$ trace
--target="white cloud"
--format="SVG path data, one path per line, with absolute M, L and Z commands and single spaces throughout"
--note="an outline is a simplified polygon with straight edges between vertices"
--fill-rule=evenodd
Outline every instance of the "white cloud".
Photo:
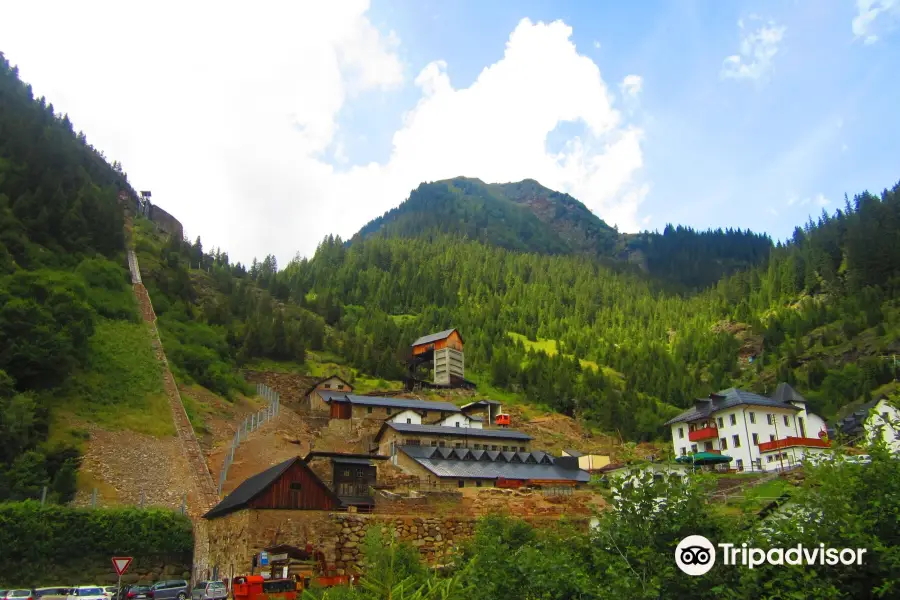
M 595 40 L 594 39 L 593 44 L 594 48 L 599 50 L 601 48 L 601 44 L 599 41 Z
M 852 23 L 852 30 L 856 39 L 862 39 L 865 44 L 871 44 L 879 40 L 879 35 L 875 32 L 877 24 L 888 23 L 887 28 L 900 14 L 900 0 L 856 0 L 857 14 Z M 885 14 L 887 18 L 878 18 Z
M 745 32 L 745 24 L 744 20 L 738 20 L 738 26 L 742 33 L 739 53 L 728 57 L 724 60 L 721 73 L 722 78 L 758 80 L 766 75 L 772 68 L 774 58 L 778 52 L 778 48 L 784 37 L 787 27 L 778 25 L 774 21 L 770 21 L 751 32 Z M 751 20 L 759 20 L 755 16 L 751 16 Z
M 637 75 L 627 75 L 619 86 L 624 97 L 636 98 L 642 89 L 643 80 L 641 76 Z
M 298 250 L 308 256 L 328 232 L 348 237 L 370 219 L 399 204 L 419 182 L 464 175 L 502 182 L 531 177 L 552 188 L 569 192 L 623 231 L 639 230 L 638 206 L 651 188 L 641 179 L 643 131 L 625 123 L 595 63 L 575 50 L 567 24 L 521 22 L 510 35 L 503 58 L 484 69 L 469 88 L 454 89 L 444 61 L 429 62 L 413 80 L 422 95 L 393 136 L 390 157 L 383 163 L 342 165 L 347 156 L 342 140 L 372 132 L 339 132 L 339 115 L 349 102 L 362 102 L 405 84 L 397 36 L 380 34 L 367 17 L 368 1 L 266 4 L 267 9 L 230 10 L 219 4 L 159 2 L 148 5 L 53 3 L 20 3 L 6 9 L 0 30 L 8 60 L 19 64 L 22 77 L 69 115 L 91 142 L 124 165 L 136 187 L 153 190 L 154 200 L 182 221 L 189 236 L 202 235 L 205 246 L 221 246 L 242 261 L 271 252 L 284 262 Z M 584 122 L 586 134 L 569 140 L 558 154 L 546 151 L 547 133 L 566 122 Z
M 830 200 L 825 197 L 823 193 L 819 193 L 814 196 L 801 198 L 795 194 L 789 194 L 786 204 L 790 206 L 797 204 L 800 206 L 807 206 L 811 205 L 819 207 L 824 207 L 830 204 Z

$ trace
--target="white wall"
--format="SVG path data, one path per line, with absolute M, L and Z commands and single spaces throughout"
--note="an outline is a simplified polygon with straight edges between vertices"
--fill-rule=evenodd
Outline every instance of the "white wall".
M 895 408 L 884 400 L 880 400 L 876 405 L 865 423 L 865 427 L 867 434 L 867 439 L 872 442 L 879 436 L 883 439 L 889 450 L 893 452 L 900 452 L 900 440 L 897 439 L 897 435 L 900 430 L 900 412 Z
M 757 444 L 790 437 L 801 437 L 798 418 L 803 418 L 807 437 L 817 438 L 822 421 L 818 416 L 806 414 L 805 409 L 792 410 L 773 407 L 739 406 L 714 413 L 710 421 L 719 429 L 716 438 L 694 442 L 689 441 L 690 423 L 677 423 L 672 425 L 673 443 L 676 457 L 691 453 L 695 444 L 697 452 L 706 451 L 708 442 L 712 450 L 717 450 L 734 459 L 729 465 L 730 468 L 742 468 L 751 471 L 751 465 L 760 458 L 758 469 L 769 470 L 777 468 L 782 462 L 768 462 L 767 455 L 761 455 L 753 437 L 755 433 Z M 805 448 L 798 448 L 799 452 L 791 453 L 792 460 L 798 460 Z M 695 423 L 695 428 L 700 429 L 704 423 Z M 679 427 L 682 431 L 683 437 L 679 437 Z M 739 442 L 739 446 L 735 444 L 735 436 Z M 772 415 L 771 422 L 766 416 Z M 725 438 L 724 446 L 721 438 Z
M 442 420 L 438 422 L 438 425 L 449 427 L 467 427 L 481 429 L 483 424 L 479 421 L 475 421 L 461 413 L 455 413 L 446 417 Z
M 390 417 L 387 421 L 394 423 L 409 423 L 418 425 L 422 423 L 421 415 L 415 411 L 408 409 Z

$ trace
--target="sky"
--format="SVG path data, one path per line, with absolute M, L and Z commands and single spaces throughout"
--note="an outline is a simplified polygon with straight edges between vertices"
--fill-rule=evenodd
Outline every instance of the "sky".
M 900 0 L 643 1 L 633 2 L 366 0 L 267 2 L 157 2 L 0 0 L 0 49 L 24 78 L 111 160 L 120 160 L 136 190 L 151 190 L 154 202 L 183 222 L 185 234 L 244 262 L 274 253 L 282 267 L 296 255 L 311 257 L 326 234 L 350 238 L 362 225 L 402 202 L 419 183 L 463 175 L 497 183 L 532 178 L 548 187 L 571 194 L 620 231 L 661 230 L 668 222 L 700 228 L 750 228 L 784 240 L 797 225 L 843 206 L 845 194 L 882 190 L 900 181 Z

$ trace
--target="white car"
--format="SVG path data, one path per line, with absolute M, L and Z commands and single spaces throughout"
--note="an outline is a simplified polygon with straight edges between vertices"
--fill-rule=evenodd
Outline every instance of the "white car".
M 104 586 L 103 589 L 104 594 L 108 599 L 112 599 L 117 597 L 118 593 L 118 586 Z
M 79 587 L 72 588 L 65 600 L 108 600 L 107 596 L 105 595 L 104 590 L 101 586 L 77 586 Z

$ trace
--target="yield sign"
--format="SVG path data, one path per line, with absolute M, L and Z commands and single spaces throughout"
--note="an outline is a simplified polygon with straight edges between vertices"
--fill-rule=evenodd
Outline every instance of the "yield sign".
M 113 565 L 118 575 L 121 576 L 125 572 L 132 561 L 132 557 L 113 557 L 112 559 Z

